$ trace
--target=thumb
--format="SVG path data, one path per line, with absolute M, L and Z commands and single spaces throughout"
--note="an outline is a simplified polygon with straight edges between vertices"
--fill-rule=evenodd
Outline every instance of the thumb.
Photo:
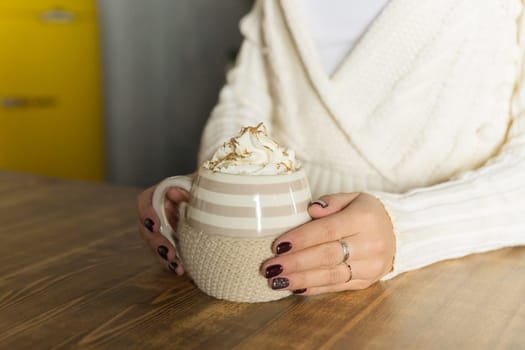
M 324 217 L 340 211 L 348 206 L 354 200 L 359 197 L 360 193 L 358 192 L 352 192 L 350 193 L 340 193 L 328 195 L 325 195 L 314 201 L 309 205 L 308 211 L 310 216 L 314 219 L 316 219 Z
M 190 194 L 185 190 L 181 188 L 177 187 L 173 187 L 168 190 L 166 194 L 166 198 L 168 199 L 165 203 L 165 208 L 170 226 L 175 230 L 176 230 L 178 224 L 179 216 L 179 204 L 182 202 L 189 202 Z
M 175 203 L 185 202 L 189 201 L 190 195 L 187 191 L 179 187 L 172 187 L 167 191 L 166 195 L 167 199 Z
M 181 202 L 188 202 L 190 199 L 190 193 L 181 187 L 172 187 L 167 191 L 166 196 L 166 198 L 171 201 L 177 204 Z M 195 173 L 191 173 L 193 174 L 186 175 L 193 179 L 195 177 Z

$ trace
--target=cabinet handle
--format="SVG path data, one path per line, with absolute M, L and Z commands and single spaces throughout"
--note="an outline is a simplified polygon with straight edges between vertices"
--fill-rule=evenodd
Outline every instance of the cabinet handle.
M 4 109 L 12 110 L 13 109 L 39 108 L 50 108 L 54 107 L 57 103 L 57 99 L 52 96 L 32 96 L 28 97 L 16 96 L 8 96 L 0 99 L 1 102 L 0 105 Z
M 46 10 L 41 13 L 40 18 L 42 22 L 51 23 L 71 23 L 76 21 L 77 17 L 73 11 L 61 8 L 54 8 L 52 9 Z

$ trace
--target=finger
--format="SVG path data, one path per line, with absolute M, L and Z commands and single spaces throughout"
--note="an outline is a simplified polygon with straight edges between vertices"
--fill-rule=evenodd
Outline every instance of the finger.
M 261 268 L 261 274 L 267 278 L 272 278 L 276 272 L 280 270 L 280 273 L 286 274 L 316 269 L 338 265 L 343 262 L 344 254 L 342 246 L 338 240 L 300 250 L 293 253 L 283 255 L 279 255 L 266 261 Z M 349 258 L 345 261 L 352 263 L 370 258 L 370 252 L 366 244 L 363 244 L 359 234 L 344 239 L 349 249 L 350 253 Z M 363 245 L 363 249 L 359 248 Z
M 138 205 L 137 209 L 139 217 L 143 226 L 147 228 L 151 232 L 159 232 L 160 222 L 159 218 L 153 208 L 151 203 L 154 190 L 155 190 L 155 185 L 142 192 L 138 197 Z M 177 204 L 183 201 L 188 201 L 190 196 L 188 192 L 178 187 L 174 187 L 169 189 L 166 195 L 167 201 L 165 201 L 165 208 L 169 222 L 172 227 L 176 227 L 178 218 L 178 206 Z
M 274 277 L 268 280 L 269 284 L 272 289 L 284 289 L 293 290 L 316 287 L 344 283 L 350 278 L 350 270 L 346 264 L 340 264 L 335 266 L 331 267 L 303 272 L 288 274 L 290 275 Z
M 182 266 L 178 260 L 169 261 L 165 261 L 164 259 L 157 255 L 156 254 L 156 258 L 159 262 L 163 269 L 172 272 L 170 273 L 174 273 L 179 276 L 180 276 L 184 274 L 184 270 Z
M 138 226 L 140 235 L 141 235 L 148 245 L 152 245 L 150 243 L 150 241 L 156 236 L 154 232 L 150 231 L 150 229 L 146 227 L 143 222 L 139 221 L 141 220 L 139 218 Z
M 149 246 L 152 251 L 157 257 L 162 266 L 166 269 L 171 270 L 175 272 L 180 275 L 184 274 L 184 269 L 182 264 L 180 260 L 177 256 L 174 246 L 164 237 L 161 235 L 154 235 L 151 239 L 147 241 Z
M 190 194 L 182 188 L 174 187 L 169 189 L 166 195 L 167 200 L 165 202 L 165 208 L 170 226 L 176 229 L 179 217 L 179 211 L 178 207 L 179 203 L 184 202 L 189 202 Z
M 306 290 L 296 290 L 300 293 L 295 294 L 306 295 L 304 296 L 311 295 L 316 295 L 335 292 L 339 292 L 351 290 L 360 290 L 365 289 L 369 287 L 377 281 L 364 280 L 352 279 L 350 282 L 334 285 L 318 287 L 307 288 Z
M 288 284 L 285 288 L 292 290 L 341 284 L 353 280 L 376 280 L 380 278 L 382 272 L 375 263 L 365 260 L 349 263 L 341 263 L 334 266 L 303 271 L 291 273 L 283 272 L 269 279 L 269 285 L 273 288 L 274 279 L 281 283 L 280 279 L 285 279 Z M 372 264 L 373 268 L 368 267 Z
M 325 216 L 330 215 L 343 209 L 348 206 L 351 202 L 357 198 L 361 194 L 358 192 L 351 193 L 341 193 L 330 195 L 326 195 L 321 197 L 317 200 L 313 201 L 310 205 L 308 209 L 310 216 L 314 219 L 320 218 Z
M 357 229 L 359 226 L 360 214 L 350 205 L 343 210 L 322 218 L 311 221 L 294 229 L 289 231 L 278 238 L 274 243 L 272 249 L 277 254 L 289 253 L 324 243 L 338 240 L 344 237 L 349 237 L 358 233 Z
M 184 274 L 184 269 L 179 259 L 176 255 L 175 247 L 162 235 L 153 233 L 158 233 L 160 225 L 159 219 L 152 206 L 152 197 L 156 187 L 152 186 L 139 194 L 137 202 L 137 209 L 140 222 L 139 225 L 139 231 L 142 236 L 163 267 L 180 275 Z M 171 226 L 175 228 L 178 218 L 178 204 L 182 201 L 187 201 L 189 197 L 189 193 L 182 189 L 173 187 L 166 194 L 165 208 L 168 219 Z
M 297 251 L 293 253 L 277 256 L 266 261 L 262 266 L 261 273 L 264 277 L 269 278 L 289 275 L 297 273 L 320 269 L 341 264 L 344 258 L 343 248 L 339 241 L 334 241 Z M 342 239 L 347 244 L 350 253 L 346 263 L 353 267 L 355 274 L 354 278 L 369 280 L 374 280 L 378 279 L 390 271 L 392 264 L 390 259 L 385 259 L 381 246 L 377 241 L 368 239 L 365 234 L 356 234 L 356 235 Z
M 164 241 L 166 241 L 171 245 L 168 240 L 157 231 L 154 229 L 159 227 L 158 224 L 154 224 L 157 226 L 147 226 L 150 224 L 153 225 L 154 221 L 148 218 L 143 221 L 139 221 L 138 225 L 139 231 L 143 239 L 147 242 L 150 247 L 153 247 L 155 243 L 154 242 L 159 239 L 159 236 Z M 148 220 L 151 222 L 148 224 Z
M 137 198 L 137 211 L 140 221 L 140 225 L 144 226 L 149 232 L 158 232 L 159 226 L 159 220 L 151 205 L 152 197 L 155 187 L 150 187 L 144 191 L 139 194 Z
M 179 218 L 179 205 L 180 201 L 178 202 L 174 202 L 170 200 L 166 200 L 164 204 L 164 206 L 169 225 L 175 230 L 177 229 L 178 222 Z
M 166 195 L 167 199 L 168 199 L 176 203 L 182 202 L 182 201 L 186 202 L 189 201 L 190 195 L 187 191 L 181 188 L 177 187 L 172 187 L 167 191 Z

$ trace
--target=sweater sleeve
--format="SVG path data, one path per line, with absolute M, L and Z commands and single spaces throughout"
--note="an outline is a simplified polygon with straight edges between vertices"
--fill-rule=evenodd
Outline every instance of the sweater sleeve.
M 264 122 L 270 133 L 271 129 L 271 114 L 272 104 L 268 85 L 263 43 L 261 32 L 261 1 L 257 1 L 250 13 L 243 18 L 240 23 L 240 29 L 244 39 L 234 67 L 228 72 L 226 82 L 219 95 L 219 101 L 212 111 L 202 134 L 198 159 L 199 163 L 211 157 L 217 148 L 230 138 L 238 133 L 241 127 L 249 125 L 255 125 L 260 122 Z
M 511 246 L 525 245 L 525 59 L 525 20 L 520 23 L 519 36 L 521 55 L 521 61 L 518 66 L 519 75 L 511 103 L 511 122 L 505 143 L 497 154 L 478 169 L 464 173 L 447 182 L 430 187 L 415 189 L 403 194 L 395 194 L 380 192 L 370 192 L 382 201 L 392 220 L 396 237 L 397 247 L 394 270 L 382 279 L 388 279 L 406 271 L 422 267 L 439 261 Z

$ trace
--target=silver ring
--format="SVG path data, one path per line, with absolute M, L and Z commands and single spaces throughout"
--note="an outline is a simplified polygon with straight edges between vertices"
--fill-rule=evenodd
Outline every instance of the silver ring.
M 346 264 L 349 270 L 349 277 L 346 281 L 345 283 L 347 283 L 351 280 L 352 280 L 353 275 L 352 268 L 350 264 L 345 263 L 345 266 Z
M 350 255 L 350 249 L 347 243 L 343 240 L 339 240 L 338 242 L 339 242 L 342 248 L 343 254 L 343 259 L 342 261 L 343 263 L 347 261 Z

